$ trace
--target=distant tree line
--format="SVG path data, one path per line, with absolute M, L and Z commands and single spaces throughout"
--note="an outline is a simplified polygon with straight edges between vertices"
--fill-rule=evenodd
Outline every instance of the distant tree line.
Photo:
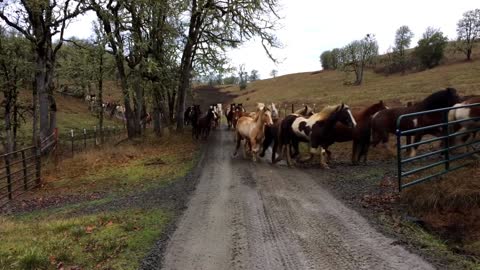
M 378 46 L 373 35 L 367 35 L 364 39 L 360 40 L 354 41 L 343 47 L 325 51 L 320 56 L 320 61 L 324 70 L 338 70 L 355 74 L 355 78 L 352 84 L 357 85 L 361 84 L 363 80 L 363 72 L 364 68 L 369 66 L 373 67 L 376 63 L 381 62 L 382 68 L 377 71 L 389 74 L 400 72 L 404 74 L 407 70 L 418 69 L 416 70 L 430 69 L 440 64 L 444 56 L 445 50 L 448 44 L 448 39 L 441 30 L 429 26 L 424 33 L 415 48 L 410 49 L 412 39 L 414 35 L 408 26 L 404 25 L 396 30 L 394 44 L 384 56 L 378 56 Z M 480 37 L 480 9 L 475 9 L 464 13 L 462 17 L 457 24 L 457 39 L 453 43 L 455 50 L 464 53 L 469 62 L 472 58 L 472 53 Z
M 183 130 L 186 96 L 191 90 L 192 80 L 196 74 L 207 74 L 212 70 L 222 70 L 227 64 L 226 50 L 235 47 L 254 37 L 258 38 L 270 59 L 275 60 L 269 50 L 279 46 L 275 33 L 277 21 L 278 0 L 215 1 L 209 0 L 142 0 L 138 1 L 122 0 L 2 0 L 0 4 L 0 19 L 2 23 L 2 37 L 5 50 L 0 50 L 4 59 L 14 58 L 20 61 L 5 66 L 2 75 L 2 83 L 11 85 L 5 93 L 11 101 L 6 103 L 7 115 L 15 108 L 16 91 L 21 83 L 23 88 L 31 89 L 32 96 L 31 113 L 33 117 L 33 142 L 48 137 L 57 125 L 56 116 L 57 108 L 54 93 L 59 80 L 69 80 L 88 88 L 93 86 L 100 95 L 104 80 L 114 77 L 122 91 L 121 105 L 125 108 L 126 124 L 129 138 L 143 134 L 142 121 L 148 106 L 153 110 L 154 131 L 161 135 L 160 115 L 167 114 L 171 124 L 175 123 L 178 131 Z M 95 34 L 89 40 L 67 40 L 64 35 L 66 27 L 77 17 L 88 12 L 95 14 Z M 28 52 L 24 57 L 16 57 L 16 47 L 9 45 L 13 35 L 22 41 Z M 4 133 L 10 133 L 8 121 L 3 129 Z M 258 72 L 252 74 L 250 80 L 259 78 Z M 22 70 L 26 66 L 35 67 L 29 72 Z M 22 61 L 30 61 L 25 66 Z

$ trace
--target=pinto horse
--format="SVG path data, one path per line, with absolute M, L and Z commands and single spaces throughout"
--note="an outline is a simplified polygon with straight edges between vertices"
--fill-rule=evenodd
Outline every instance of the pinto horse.
M 352 153 L 351 160 L 354 165 L 358 164 L 363 157 L 363 163 L 366 163 L 369 148 L 371 139 L 371 130 L 370 132 L 371 124 L 371 120 L 372 116 L 378 112 L 389 108 L 385 106 L 384 101 L 380 101 L 359 112 L 353 113 L 353 116 L 357 123 L 357 126 L 354 128 L 349 127 L 340 122 L 335 125 L 334 134 L 335 142 L 342 142 L 353 141 L 352 148 Z M 326 152 L 329 153 L 329 149 L 325 149 Z
M 264 105 L 263 108 L 258 111 L 256 117 L 252 118 L 248 116 L 244 116 L 240 117 L 236 126 L 236 146 L 234 156 L 236 156 L 242 140 L 245 140 L 244 149 L 244 157 L 246 157 L 247 152 L 247 148 L 251 152 L 253 161 L 256 161 L 257 157 L 257 154 L 264 139 L 265 133 L 265 127 L 273 124 L 271 113 L 270 109 Z
M 455 88 L 446 88 L 446 89 L 438 91 L 430 95 L 423 100 L 408 107 L 402 107 L 392 108 L 380 111 L 373 116 L 371 121 L 372 137 L 372 145 L 375 146 L 381 142 L 384 148 L 388 149 L 392 155 L 395 155 L 393 150 L 388 145 L 389 134 L 395 134 L 397 121 L 398 117 L 404 114 L 450 107 L 459 102 L 460 98 Z M 405 119 L 400 124 L 400 130 L 406 130 L 438 124 L 440 124 L 443 120 L 443 113 L 433 113 Z M 435 128 L 416 133 L 414 137 L 414 141 L 419 142 L 423 136 L 428 134 L 436 136 L 440 136 L 443 128 Z M 410 156 L 412 157 L 416 155 L 416 150 L 419 146 L 416 146 L 410 149 Z M 411 144 L 411 138 L 407 136 L 407 144 Z
M 449 121 L 465 120 L 471 118 L 480 118 L 480 106 L 476 106 L 474 107 L 454 109 L 456 110 L 450 110 L 448 115 Z M 466 121 L 453 125 L 449 127 L 449 133 L 452 134 L 455 132 L 463 132 L 469 130 L 474 130 L 480 128 L 480 120 L 470 121 Z M 457 136 L 453 138 L 451 144 L 455 145 L 461 142 L 466 143 L 472 142 L 475 138 L 477 131 L 472 133 L 467 133 L 461 136 Z M 480 104 L 480 96 L 473 96 L 475 97 L 470 97 L 460 103 L 454 105 L 453 108 L 466 105 L 476 104 Z M 473 144 L 465 147 L 467 152 L 469 146 L 475 151 L 473 148 Z
M 272 113 L 273 125 L 265 127 L 265 137 L 262 148 L 262 152 L 260 153 L 260 157 L 264 157 L 267 149 L 272 145 L 272 163 L 275 163 L 275 156 L 279 143 L 279 135 L 280 125 L 284 118 L 280 118 L 278 111 L 274 103 L 271 104 L 272 109 Z M 308 117 L 313 115 L 313 111 L 310 107 L 306 106 L 301 109 L 296 111 L 297 114 L 304 117 Z M 299 152 L 299 150 L 295 148 L 295 152 Z
M 337 122 L 341 122 L 350 127 L 356 127 L 356 122 L 348 106 L 342 103 L 341 105 L 331 106 L 325 107 L 321 112 L 314 114 L 308 118 L 293 114 L 286 117 L 282 122 L 280 126 L 279 141 L 281 147 L 281 156 L 285 156 L 285 151 L 288 166 L 292 165 L 290 150 L 290 145 L 294 145 L 294 149 L 298 149 L 298 142 L 310 142 L 310 160 L 315 155 L 320 155 L 320 166 L 323 168 L 328 168 L 327 163 L 323 161 L 323 150 L 335 142 L 334 133 L 333 131 Z M 276 147 L 274 147 L 274 152 L 276 151 Z

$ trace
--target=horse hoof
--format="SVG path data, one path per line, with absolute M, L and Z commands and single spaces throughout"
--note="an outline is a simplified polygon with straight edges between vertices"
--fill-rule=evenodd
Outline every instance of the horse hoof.
M 330 167 L 326 164 L 320 164 L 321 169 L 330 169 Z

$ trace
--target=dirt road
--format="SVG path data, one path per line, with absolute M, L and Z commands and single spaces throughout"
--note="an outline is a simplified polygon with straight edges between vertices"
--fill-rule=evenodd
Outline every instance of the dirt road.
M 299 169 L 293 169 L 282 166 L 273 166 L 266 162 L 253 163 L 249 160 L 244 160 L 241 154 L 235 158 L 230 157 L 233 151 L 233 133 L 224 130 L 214 132 L 208 147 L 205 165 L 197 188 L 167 248 L 164 259 L 164 269 L 337 269 L 433 269 L 433 267 L 417 256 L 394 244 L 394 240 L 384 236 L 373 229 L 365 219 L 336 199 L 317 183 L 313 177 L 322 177 L 321 172 L 317 175 L 308 174 Z

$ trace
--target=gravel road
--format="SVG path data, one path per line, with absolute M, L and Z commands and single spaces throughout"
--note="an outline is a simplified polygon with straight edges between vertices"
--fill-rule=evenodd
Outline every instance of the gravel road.
M 212 133 L 203 168 L 198 185 L 176 230 L 169 242 L 164 255 L 163 269 L 337 269 L 433 269 L 433 267 L 418 256 L 409 252 L 372 228 L 366 219 L 336 199 L 314 179 L 323 176 L 320 169 L 317 174 L 308 173 L 283 166 L 273 166 L 264 160 L 256 164 L 242 158 L 242 154 L 232 159 L 233 147 L 233 132 L 223 130 Z

